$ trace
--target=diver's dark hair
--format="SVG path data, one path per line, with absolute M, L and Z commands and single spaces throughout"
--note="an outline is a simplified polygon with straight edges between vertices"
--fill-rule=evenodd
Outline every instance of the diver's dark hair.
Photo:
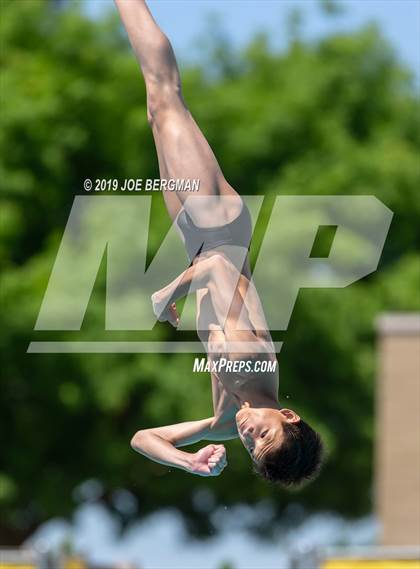
M 320 470 L 324 453 L 324 447 L 320 435 L 305 422 L 302 420 L 296 423 L 284 423 L 283 430 L 284 439 L 280 446 L 269 453 L 258 463 L 255 466 L 256 471 L 264 478 L 269 481 L 277 483 L 284 487 L 298 487 L 315 478 L 318 474 Z

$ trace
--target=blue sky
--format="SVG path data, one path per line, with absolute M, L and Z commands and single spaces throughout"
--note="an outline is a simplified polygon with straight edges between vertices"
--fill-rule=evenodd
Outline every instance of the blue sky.
M 356 29 L 371 21 L 377 22 L 384 34 L 391 42 L 399 56 L 420 78 L 420 0 L 342 0 L 338 3 L 344 9 L 341 15 L 334 17 L 326 17 L 320 10 L 318 0 L 150 0 L 149 5 L 156 19 L 173 43 L 177 54 L 184 59 L 193 59 L 198 52 L 196 48 L 198 42 L 207 28 L 209 14 L 217 14 L 234 45 L 239 46 L 246 44 L 257 31 L 264 30 L 269 32 L 273 45 L 280 48 L 286 44 L 285 30 L 287 19 L 291 9 L 298 8 L 303 12 L 303 35 L 310 40 L 331 33 Z M 94 17 L 100 16 L 106 10 L 114 9 L 113 0 L 85 0 L 87 11 Z

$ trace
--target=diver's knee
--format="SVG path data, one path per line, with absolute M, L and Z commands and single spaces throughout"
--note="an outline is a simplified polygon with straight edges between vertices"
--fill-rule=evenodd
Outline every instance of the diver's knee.
M 147 93 L 147 116 L 150 127 L 157 124 L 162 125 L 168 122 L 169 119 L 177 112 L 187 110 L 182 99 L 181 88 L 178 83 L 165 82 L 156 81 L 153 85 L 153 87 L 149 87 Z

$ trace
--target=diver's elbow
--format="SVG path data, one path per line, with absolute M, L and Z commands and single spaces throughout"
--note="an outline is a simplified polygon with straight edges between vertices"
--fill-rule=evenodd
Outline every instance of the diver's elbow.
M 139 430 L 135 433 L 131 439 L 130 444 L 131 448 L 135 451 L 140 451 L 142 447 L 142 441 L 144 437 L 144 431 Z

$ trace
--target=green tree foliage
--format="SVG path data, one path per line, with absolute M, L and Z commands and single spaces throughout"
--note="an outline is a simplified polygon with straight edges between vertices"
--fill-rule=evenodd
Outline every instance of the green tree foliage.
M 239 442 L 228 443 L 229 467 L 220 478 L 206 480 L 154 464 L 132 453 L 128 441 L 137 428 L 208 416 L 211 407 L 208 376 L 191 373 L 193 355 L 25 354 L 32 332 L 74 194 L 81 193 L 83 178 L 142 178 L 158 176 L 156 155 L 146 117 L 144 85 L 116 17 L 91 22 L 75 7 L 58 9 L 47 2 L 35 1 L 3 2 L 1 18 L 1 235 L 0 258 L 2 263 L 0 329 L 2 356 L 2 394 L 0 403 L 3 441 L 0 471 L 1 526 L 4 543 L 18 542 L 50 516 L 70 516 L 76 505 L 74 489 L 87 478 L 102 481 L 104 502 L 115 509 L 114 490 L 125 487 L 137 496 L 139 517 L 162 507 L 179 508 L 190 528 L 203 535 L 211 529 L 210 512 L 219 505 L 271 503 L 274 518 L 279 518 L 289 503 L 298 501 L 308 509 L 330 509 L 346 515 L 361 515 L 371 508 L 374 369 L 374 318 L 382 310 L 411 310 L 418 307 L 418 214 L 419 143 L 418 110 L 412 79 L 376 28 L 369 27 L 352 34 L 332 36 L 310 45 L 295 37 L 285 53 L 273 53 L 265 36 L 259 36 L 241 53 L 219 51 L 202 66 L 182 70 L 188 104 L 213 147 L 230 182 L 239 192 L 266 195 L 266 213 L 276 194 L 374 194 L 395 213 L 378 272 L 345 290 L 301 290 L 288 332 L 277 336 L 286 341 L 280 358 L 281 395 L 326 436 L 330 454 L 321 478 L 295 496 L 267 485 L 252 475 L 249 460 Z M 102 267 L 82 330 L 83 339 L 117 339 L 123 335 L 104 333 L 104 271 Z M 149 255 L 155 251 L 170 224 L 159 195 L 154 200 Z M 174 331 L 160 324 L 153 331 L 153 339 L 173 338 Z M 252 251 L 254 260 L 265 224 L 260 223 Z M 196 499 L 204 492 L 212 492 L 212 501 Z M 38 332 L 35 339 L 51 339 L 51 334 Z M 53 339 L 71 338 L 56 332 Z M 129 514 L 119 512 L 125 522 Z

